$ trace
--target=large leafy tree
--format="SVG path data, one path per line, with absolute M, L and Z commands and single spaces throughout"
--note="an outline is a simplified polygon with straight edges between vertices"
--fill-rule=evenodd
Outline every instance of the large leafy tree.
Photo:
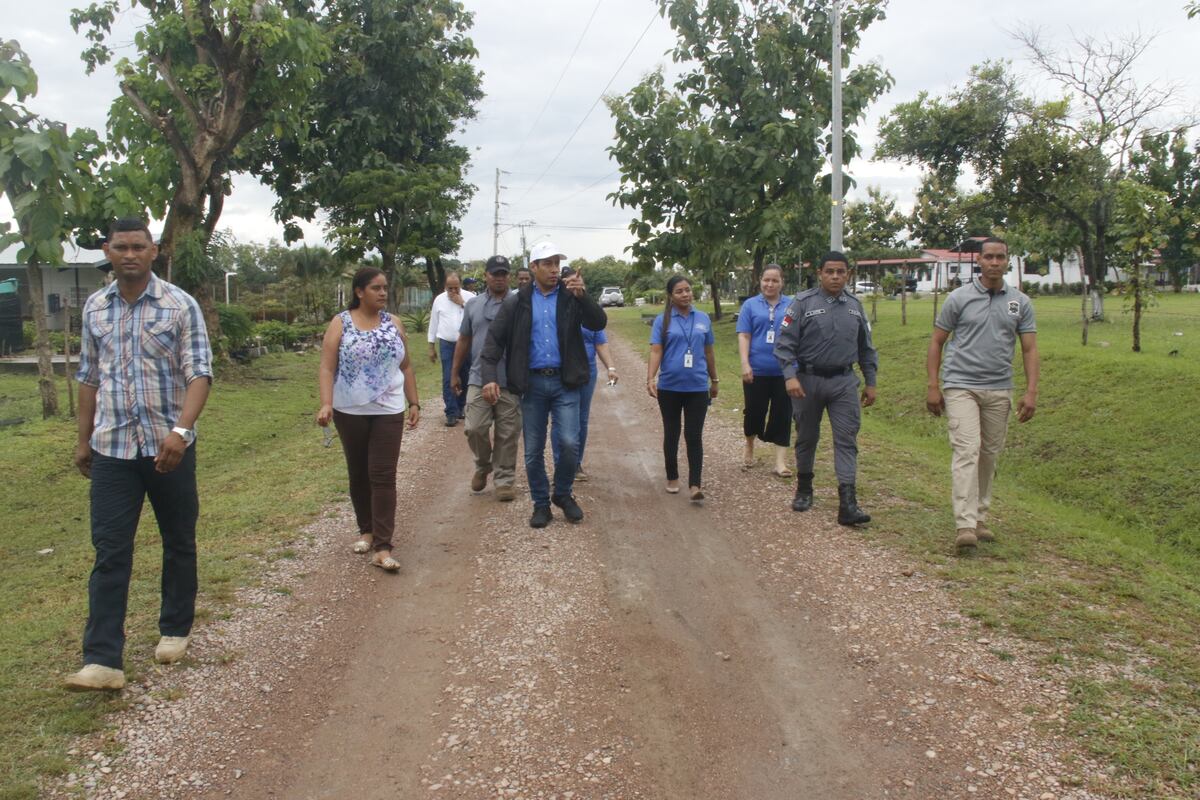
M 321 211 L 339 250 L 352 259 L 374 250 L 393 288 L 399 285 L 397 275 L 423 259 L 431 289 L 439 291 L 443 275 L 441 255 L 456 250 L 462 238 L 457 226 L 475 189 L 464 180 L 470 152 L 453 141 L 461 125 L 476 115 L 475 107 L 482 95 L 474 45 L 467 34 L 473 19 L 458 0 L 331 0 L 326 7 L 334 57 L 304 112 L 309 124 L 304 136 L 283 138 L 268 143 L 267 156 L 257 170 L 280 196 L 275 212 L 280 221 L 313 220 Z M 289 223 L 287 239 L 299 238 L 299 228 Z
M 121 93 L 110 110 L 107 145 L 112 162 L 105 166 L 103 178 L 112 186 L 98 217 L 135 208 L 165 220 L 160 246 L 160 268 L 198 297 L 211 330 L 218 328 L 211 298 L 213 281 L 219 276 L 208 247 L 230 189 L 230 173 L 242 166 L 243 146 L 252 135 L 279 136 L 301 127 L 301 112 L 329 51 L 310 0 L 128 0 L 127 5 L 144 19 L 133 39 L 133 55 L 116 61 Z M 82 55 L 89 72 L 114 58 L 109 42 L 122 2 L 103 0 L 72 12 L 72 24 L 93 43 Z
M 40 392 L 44 418 L 55 415 L 58 409 L 43 291 L 41 265 L 63 263 L 63 243 L 73 226 L 73 218 L 85 213 L 91 194 L 90 162 L 95 158 L 99 140 L 93 131 L 83 128 L 68 134 L 64 126 L 33 113 L 23 103 L 37 92 L 37 76 L 28 58 L 16 41 L 0 42 L 0 188 L 12 207 L 16 228 L 0 222 L 0 250 L 19 244 L 18 261 L 26 264 L 32 312 L 35 323 Z
M 1174 103 L 1177 88 L 1167 85 L 1142 85 L 1132 77 L 1136 63 L 1153 41 L 1152 37 L 1134 36 L 1116 40 L 1079 37 L 1070 50 L 1057 51 L 1032 31 L 1018 34 L 1032 63 L 1063 92 L 1060 98 L 1042 102 L 1021 93 L 1005 64 L 988 63 L 974 69 L 965 87 L 942 99 L 920 95 L 917 100 L 896 106 L 881 125 L 879 154 L 921 163 L 944 180 L 954 180 L 964 165 L 972 166 L 979 180 L 1003 205 L 1028 217 L 1040 214 L 1065 220 L 1075 227 L 1083 262 L 1093 290 L 1092 317 L 1103 317 L 1102 285 L 1109 273 L 1116 188 L 1128 173 L 1131 156 L 1139 139 L 1155 131 L 1155 120 Z
M 865 199 L 847 204 L 845 208 L 845 223 L 846 233 L 844 241 L 847 252 L 855 258 L 870 257 L 865 255 L 876 250 L 897 249 L 907 243 L 902 233 L 906 226 L 906 219 L 896 210 L 896 198 L 883 192 L 880 187 L 871 186 Z
M 913 210 L 905 221 L 912 240 L 924 248 L 948 248 L 956 246 L 970 236 L 989 235 L 1004 219 L 1004 212 L 989 193 L 960 191 L 954 181 L 944 179 L 935 172 L 927 172 L 918 189 Z
M 1167 270 L 1175 293 L 1181 291 L 1193 266 L 1200 262 L 1200 162 L 1195 145 L 1189 150 L 1185 131 L 1179 130 L 1172 133 L 1160 133 L 1144 137 L 1138 150 L 1132 157 L 1133 173 L 1141 182 L 1164 193 L 1172 210 L 1163 220 L 1164 241 L 1159 251 L 1162 266 Z
M 828 187 L 821 198 L 832 111 L 831 62 L 831 23 L 826 2 L 812 0 L 658 0 L 678 39 L 671 56 L 682 72 L 669 87 L 661 71 L 651 74 L 624 96 L 608 100 L 615 121 L 617 141 L 608 151 L 621 168 L 622 184 L 611 197 L 618 205 L 637 209 L 639 216 L 629 224 L 636 241 L 630 250 L 643 268 L 652 263 L 680 263 L 705 275 L 716 298 L 718 278 L 737 259 L 750 255 L 755 266 L 755 278 L 769 252 L 795 252 L 798 242 L 811 240 L 811 227 L 795 228 L 794 223 L 811 219 L 813 209 L 828 208 Z M 850 126 L 861 117 L 870 102 L 889 86 L 891 79 L 877 64 L 863 64 L 849 71 L 844 79 L 845 158 L 850 159 L 860 151 Z M 883 15 L 883 2 L 860 0 L 845 4 L 842 32 L 844 62 L 858 45 L 862 31 Z

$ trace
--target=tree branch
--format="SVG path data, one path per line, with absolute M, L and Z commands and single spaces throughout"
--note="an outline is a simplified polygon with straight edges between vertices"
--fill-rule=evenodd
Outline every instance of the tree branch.
M 166 138 L 173 151 L 182 163 L 194 172 L 197 168 L 194 158 L 188 145 L 172 119 L 168 116 L 161 115 L 154 112 L 132 86 L 126 81 L 121 81 L 120 86 L 122 92 L 149 126 L 161 132 Z
M 174 97 L 178 100 L 197 132 L 206 130 L 206 124 L 199 110 L 191 98 L 177 81 L 171 71 L 169 62 L 154 54 L 148 53 L 147 58 L 156 68 Z

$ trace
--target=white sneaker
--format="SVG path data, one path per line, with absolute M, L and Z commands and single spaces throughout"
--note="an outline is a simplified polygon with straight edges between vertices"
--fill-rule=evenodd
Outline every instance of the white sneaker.
M 182 659 L 187 650 L 190 638 L 189 636 L 178 637 L 170 636 L 162 636 L 156 648 L 154 656 L 156 661 L 161 664 L 170 664 L 175 663 Z
M 63 680 L 66 689 L 73 691 L 122 690 L 125 685 L 125 676 L 123 671 L 97 664 L 87 664 L 79 671 L 68 676 Z

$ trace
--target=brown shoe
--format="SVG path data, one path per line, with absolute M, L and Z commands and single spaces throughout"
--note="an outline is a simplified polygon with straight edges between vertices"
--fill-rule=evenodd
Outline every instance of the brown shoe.
M 123 689 L 125 685 L 125 676 L 123 671 L 97 664 L 87 664 L 79 671 L 68 676 L 64 680 L 64 687 L 72 691 L 114 691 Z
M 503 502 L 509 502 L 515 500 L 515 493 L 513 487 L 505 485 L 507 486 L 497 486 L 495 489 L 495 494 L 496 500 Z
M 976 537 L 979 542 L 994 542 L 996 538 L 984 522 L 978 522 L 975 531 Z
M 968 549 L 974 549 L 977 545 L 978 539 L 975 531 L 969 528 L 961 528 L 957 530 L 957 536 L 955 542 L 956 548 L 961 550 Z
M 471 483 L 471 490 L 476 493 L 482 492 L 485 488 L 487 483 L 487 479 L 489 472 L 488 470 L 481 470 L 477 469 L 474 474 Z

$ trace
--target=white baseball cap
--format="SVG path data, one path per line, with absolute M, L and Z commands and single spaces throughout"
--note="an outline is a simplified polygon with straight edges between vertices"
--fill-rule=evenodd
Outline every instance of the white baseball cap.
M 531 263 L 544 259 L 551 258 L 556 256 L 565 260 L 566 256 L 553 242 L 543 242 L 534 246 L 531 252 L 530 259 Z

